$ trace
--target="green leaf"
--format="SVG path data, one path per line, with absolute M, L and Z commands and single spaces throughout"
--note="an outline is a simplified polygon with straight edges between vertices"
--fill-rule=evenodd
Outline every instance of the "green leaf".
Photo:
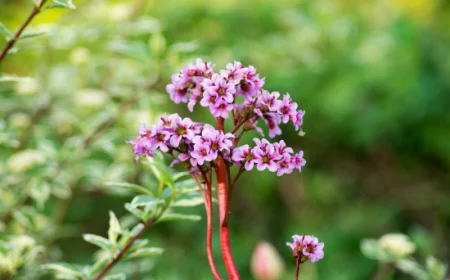
M 135 206 L 137 207 L 142 206 L 146 208 L 147 209 L 149 209 L 154 206 L 159 204 L 163 204 L 166 202 L 165 201 L 161 199 L 146 195 L 139 195 L 135 197 L 134 197 L 131 203 Z
M 39 181 L 39 179 L 35 178 L 33 178 L 29 185 L 30 191 L 30 195 L 37 203 L 39 208 L 42 210 L 46 202 L 50 196 L 51 192 L 51 188 L 48 182 L 44 181 Z
M 395 258 L 392 256 L 382 248 L 378 241 L 379 240 L 371 239 L 363 239 L 360 245 L 360 248 L 362 252 L 367 258 L 377 260 L 382 262 L 386 262 L 393 261 Z
M 107 239 L 103 237 L 97 235 L 91 234 L 85 234 L 84 233 L 83 238 L 85 241 L 100 247 L 105 250 L 109 251 L 112 249 L 113 249 L 112 243 Z
M 52 263 L 50 264 L 42 265 L 42 269 L 52 271 L 58 275 L 63 276 L 73 276 L 78 278 L 82 278 L 84 276 L 83 275 L 79 267 L 73 265 L 68 263 Z
M 189 215 L 173 213 L 167 213 L 169 214 L 165 214 L 158 219 L 158 222 L 168 221 L 179 220 L 186 220 L 197 221 L 201 220 L 201 216 L 195 215 Z
M 204 204 L 204 200 L 203 197 L 193 197 L 191 198 L 181 199 L 174 202 L 171 206 L 174 207 L 192 207 Z
M 171 175 L 169 170 L 167 167 L 159 158 L 155 157 L 147 157 L 147 164 L 151 169 L 153 173 L 159 182 L 162 183 L 169 185 L 170 187 L 174 187 L 174 180 Z
M 142 210 L 137 208 L 137 206 L 131 203 L 126 203 L 124 207 L 128 211 L 132 214 L 140 219 L 145 222 L 147 221 L 147 217 L 145 212 Z
M 124 182 L 108 182 L 104 184 L 106 186 L 117 187 L 125 189 L 134 191 L 140 193 L 149 195 L 154 196 L 154 194 L 149 190 L 142 186 L 135 184 Z
M 140 223 L 138 224 L 131 229 L 130 234 L 131 236 L 135 236 L 137 234 L 144 228 L 144 224 Z
M 146 239 L 139 239 L 135 241 L 134 242 L 131 247 L 130 246 L 129 252 L 132 252 L 139 249 L 143 248 L 147 245 L 149 241 Z
M 116 244 L 118 236 L 122 232 L 119 221 L 118 220 L 114 213 L 111 211 L 109 211 L 110 219 L 109 218 L 109 223 L 108 236 L 109 240 L 112 244 Z
M 14 36 L 10 30 L 2 23 L 0 21 L 0 34 L 7 40 L 5 41 L 10 41 L 13 37 Z
M 430 275 L 432 280 L 443 280 L 445 276 L 447 273 L 447 267 L 444 263 L 437 259 L 432 256 L 428 256 L 426 260 L 426 268 Z
M 179 172 L 173 175 L 173 180 L 176 181 L 177 181 L 183 177 L 187 177 L 186 176 L 190 177 L 190 173 L 188 172 Z
M 152 35 L 149 41 L 149 46 L 152 53 L 156 55 L 160 55 L 166 48 L 166 41 L 164 37 L 161 33 L 156 33 Z
M 164 250 L 161 248 L 140 248 L 133 252 L 128 255 L 129 260 L 130 259 L 135 258 L 149 257 L 162 254 Z
M 111 258 L 103 257 L 105 258 L 101 258 L 95 262 L 93 266 L 90 269 L 89 273 L 89 277 L 93 278 L 95 276 L 109 263 L 110 259 Z
M 76 9 L 76 7 L 73 3 L 72 0 L 53 0 L 54 3 L 49 5 L 44 8 L 46 9 L 59 8 L 63 8 Z
M 0 82 L 34 82 L 34 79 L 30 77 L 19 77 L 15 75 L 6 74 L 4 73 L 0 73 Z
M 412 276 L 416 279 L 421 280 L 430 280 L 430 278 L 428 274 L 423 267 L 419 264 L 413 259 L 411 258 L 407 258 L 409 259 L 401 259 L 396 262 L 396 267 L 403 272 Z
M 104 277 L 103 280 L 126 280 L 126 277 L 124 273 L 119 273 L 121 274 L 116 274 Z
M 48 33 L 43 31 L 39 31 L 31 32 L 33 31 L 29 31 L 25 32 L 18 38 L 19 40 L 31 38 L 41 36 L 46 34 Z

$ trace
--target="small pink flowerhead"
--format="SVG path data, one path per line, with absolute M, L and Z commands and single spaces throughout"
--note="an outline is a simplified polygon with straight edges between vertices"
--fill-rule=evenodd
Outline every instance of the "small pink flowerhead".
M 314 263 L 318 261 L 324 257 L 324 243 L 319 241 L 315 236 L 309 235 L 294 235 L 292 243 L 287 242 L 286 245 L 292 249 L 293 253 L 293 257 L 299 260 L 303 263 L 309 260 Z

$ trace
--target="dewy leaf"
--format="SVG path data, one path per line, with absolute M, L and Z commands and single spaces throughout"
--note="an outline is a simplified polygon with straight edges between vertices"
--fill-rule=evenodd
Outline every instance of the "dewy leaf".
M 50 264 L 42 265 L 42 269 L 54 271 L 56 273 L 62 276 L 68 275 L 67 276 L 83 277 L 83 275 L 78 267 L 75 266 L 67 263 L 54 263 Z
M 5 41 L 10 41 L 13 37 L 14 36 L 10 30 L 2 23 L 0 21 L 0 34 L 7 40 Z
M 164 214 L 160 219 L 159 217 L 158 222 L 168 221 L 179 220 L 186 220 L 197 221 L 201 220 L 201 216 L 195 215 L 187 215 L 174 213 L 170 213 L 168 214 Z
M 426 260 L 426 268 L 430 275 L 432 279 L 433 280 L 440 280 L 444 279 L 444 278 L 447 273 L 447 266 L 439 260 L 431 256 L 428 256 Z
M 85 241 L 100 247 L 103 249 L 110 251 L 113 247 L 110 241 L 107 239 L 103 237 L 97 235 L 91 234 L 85 234 L 84 233 L 83 238 Z
M 142 186 L 135 184 L 124 182 L 108 182 L 104 184 L 106 186 L 117 187 L 125 189 L 134 191 L 140 193 L 149 195 L 154 196 L 154 194 L 149 190 Z
M 72 2 L 72 0 L 53 0 L 54 3 L 49 5 L 45 7 L 46 9 L 57 8 L 63 8 L 76 9 L 76 7 Z
M 122 232 L 119 221 L 118 220 L 115 214 L 111 211 L 109 211 L 110 218 L 109 221 L 109 226 L 108 235 L 109 239 L 112 244 L 116 244 L 118 236 Z
M 148 257 L 162 254 L 164 250 L 161 248 L 140 248 L 128 255 L 128 258 L 135 258 Z

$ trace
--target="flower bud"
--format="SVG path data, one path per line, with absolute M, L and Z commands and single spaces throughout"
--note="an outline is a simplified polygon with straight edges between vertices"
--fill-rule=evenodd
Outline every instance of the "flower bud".
M 280 279 L 284 271 L 284 264 L 281 258 L 276 250 L 272 244 L 263 241 L 258 243 L 253 253 L 252 257 L 251 266 L 251 270 L 255 279 L 260 280 L 275 280 Z

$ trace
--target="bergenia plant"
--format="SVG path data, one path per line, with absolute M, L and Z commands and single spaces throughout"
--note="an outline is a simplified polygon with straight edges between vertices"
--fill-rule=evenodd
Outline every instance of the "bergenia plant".
M 301 129 L 305 112 L 300 110 L 289 94 L 282 95 L 278 92 L 270 92 L 264 89 L 265 79 L 260 77 L 253 66 L 243 66 L 240 62 L 228 63 L 224 69 L 214 73 L 214 64 L 197 59 L 195 63 L 185 67 L 178 73 L 172 76 L 172 81 L 166 88 L 172 101 L 176 103 L 187 103 L 188 109 L 192 112 L 197 104 L 202 107 L 207 107 L 215 120 L 215 125 L 193 121 L 189 118 L 183 118 L 176 114 L 162 116 L 156 124 L 150 127 L 142 126 L 136 139 L 129 141 L 133 146 L 137 159 L 142 156 L 154 156 L 156 149 L 169 154 L 174 158 L 172 165 L 181 164 L 187 169 L 197 185 L 203 197 L 207 216 L 207 240 L 206 249 L 210 267 L 215 278 L 222 279 L 215 266 L 212 250 L 212 200 L 213 178 L 217 180 L 217 188 L 221 250 L 229 279 L 241 279 L 234 263 L 230 243 L 229 225 L 232 191 L 237 181 L 242 174 L 255 168 L 260 171 L 268 170 L 275 173 L 279 176 L 291 173 L 295 170 L 301 171 L 306 162 L 301 151 L 296 152 L 283 141 L 271 142 L 265 138 L 261 124 L 267 124 L 269 139 L 281 134 L 280 124 L 290 123 L 297 130 Z M 241 145 L 240 141 L 244 133 L 252 130 L 259 132 L 262 138 L 253 138 L 254 143 Z

